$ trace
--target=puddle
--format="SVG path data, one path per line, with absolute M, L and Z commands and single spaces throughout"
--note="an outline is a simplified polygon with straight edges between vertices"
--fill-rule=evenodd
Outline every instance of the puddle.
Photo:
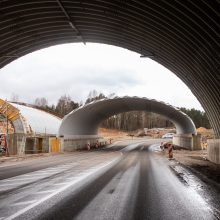
M 204 206 L 212 212 L 216 219 L 220 219 L 220 206 L 219 199 L 220 195 L 219 194 L 215 192 L 215 190 L 212 186 L 207 184 L 201 180 L 189 170 L 181 165 L 179 162 L 172 160 L 174 161 L 169 161 L 169 166 L 171 170 L 177 177 L 191 192 L 193 197 L 200 201 Z

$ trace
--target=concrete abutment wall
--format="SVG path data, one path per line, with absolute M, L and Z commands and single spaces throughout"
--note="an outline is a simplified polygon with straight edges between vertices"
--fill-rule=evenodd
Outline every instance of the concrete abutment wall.
M 104 140 L 101 136 L 95 135 L 80 135 L 78 136 L 72 137 L 68 137 L 62 138 L 61 143 L 62 148 L 61 146 L 62 151 L 71 152 L 73 151 L 87 149 L 88 145 L 89 144 L 91 148 L 96 146 L 97 140 L 99 144 L 99 147 L 105 145 Z
M 175 135 L 173 138 L 173 144 L 192 150 L 200 150 L 202 149 L 201 142 L 201 135 L 197 134 L 199 135 Z M 208 143 L 207 152 L 207 157 L 209 161 L 218 164 L 220 164 L 220 139 L 210 139 L 206 142 Z
M 173 140 L 173 144 L 185 148 L 192 150 L 200 150 L 201 148 L 201 135 L 197 134 L 198 135 L 186 134 L 181 134 L 177 135 L 174 135 Z
M 208 143 L 207 153 L 208 159 L 209 160 L 214 163 L 219 164 L 220 164 L 220 139 L 211 139 L 207 141 Z

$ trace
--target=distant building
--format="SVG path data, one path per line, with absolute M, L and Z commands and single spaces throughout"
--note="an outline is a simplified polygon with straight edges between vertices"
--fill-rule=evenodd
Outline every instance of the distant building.
M 10 126 L 14 129 L 8 129 L 8 137 L 9 153 L 13 154 L 36 153 L 49 152 L 54 149 L 52 149 L 53 145 L 57 145 L 56 141 L 59 127 L 61 123 L 61 119 L 58 117 L 39 109 L 34 108 L 33 106 L 16 103 L 11 103 L 0 99 L 0 112 L 2 124 L 1 133 L 3 129 L 7 134 L 7 130 L 6 126 L 9 128 Z M 58 151 L 61 149 L 57 149 L 54 151 Z M 6 122 L 8 118 L 8 123 Z

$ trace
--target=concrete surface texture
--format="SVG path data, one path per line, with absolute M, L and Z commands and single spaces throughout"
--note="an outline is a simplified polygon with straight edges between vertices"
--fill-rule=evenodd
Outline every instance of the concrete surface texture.
M 207 147 L 208 153 L 208 159 L 213 162 L 217 164 L 220 164 L 220 139 L 212 139 L 208 140 L 208 149 Z
M 197 135 L 186 134 L 182 134 L 180 135 L 174 135 L 174 136 L 172 140 L 173 144 L 178 146 L 192 150 L 200 150 L 201 148 L 201 135 L 197 134 Z

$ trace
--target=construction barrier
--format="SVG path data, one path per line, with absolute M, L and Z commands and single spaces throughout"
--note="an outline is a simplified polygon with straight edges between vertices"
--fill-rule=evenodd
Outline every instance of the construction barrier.
M 168 144 L 168 153 L 169 159 L 172 159 L 173 157 L 173 150 L 172 152 L 173 149 L 172 144 Z
M 53 153 L 57 153 L 61 151 L 61 146 L 60 139 L 58 138 L 54 138 L 52 139 L 51 140 L 51 152 Z

